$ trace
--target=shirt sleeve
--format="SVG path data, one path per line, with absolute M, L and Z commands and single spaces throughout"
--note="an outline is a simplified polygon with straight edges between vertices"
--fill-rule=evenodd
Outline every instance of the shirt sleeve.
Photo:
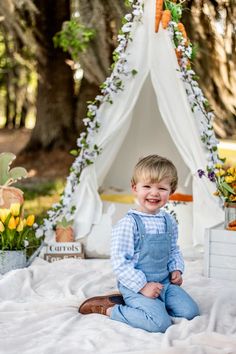
M 179 270 L 182 274 L 184 271 L 184 260 L 182 254 L 178 245 L 178 227 L 177 223 L 173 217 L 174 216 L 170 216 L 172 224 L 172 233 L 171 246 L 171 250 L 170 257 L 168 263 L 168 268 L 169 272 L 171 272 L 175 270 Z
M 136 293 L 144 287 L 147 282 L 145 274 L 141 271 L 134 268 L 135 263 L 134 240 L 134 235 L 136 226 L 135 222 L 131 216 L 127 215 L 122 219 L 114 226 L 112 230 L 111 249 L 111 261 L 113 270 L 119 282 L 123 285 Z

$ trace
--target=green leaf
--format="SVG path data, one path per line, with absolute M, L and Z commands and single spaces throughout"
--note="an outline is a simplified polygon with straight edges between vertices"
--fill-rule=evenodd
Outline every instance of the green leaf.
M 70 151 L 70 154 L 73 156 L 77 157 L 78 155 L 78 151 L 74 149 Z
M 10 166 L 15 158 L 17 157 L 13 153 L 5 152 L 4 152 L 0 154 L 0 185 L 4 185 L 7 181 L 9 179 L 9 175 L 8 174 Z
M 224 188 L 230 193 L 234 194 L 235 196 L 235 194 L 234 190 L 229 186 L 231 185 L 229 185 L 225 182 L 223 181 L 221 184 L 223 188 Z
M 27 172 L 25 168 L 21 167 L 16 167 L 12 169 L 9 172 L 9 181 L 7 183 L 8 185 L 14 182 L 15 182 L 20 179 L 28 177 L 27 176 Z
M 16 157 L 17 156 L 13 154 L 8 152 L 5 152 L 0 154 L 0 185 L 8 185 L 15 182 L 20 179 L 23 178 L 27 177 L 27 170 L 22 167 L 16 167 L 10 170 L 10 166 L 12 162 Z

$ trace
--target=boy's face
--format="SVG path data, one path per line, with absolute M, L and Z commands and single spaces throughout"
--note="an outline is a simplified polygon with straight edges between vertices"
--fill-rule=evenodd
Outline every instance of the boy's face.
M 132 186 L 132 190 L 137 199 L 139 204 L 138 209 L 139 211 L 151 214 L 156 214 L 159 210 L 162 207 L 166 204 L 169 198 L 171 192 L 171 188 L 169 179 L 163 179 L 162 181 L 153 183 L 146 182 L 141 180 Z

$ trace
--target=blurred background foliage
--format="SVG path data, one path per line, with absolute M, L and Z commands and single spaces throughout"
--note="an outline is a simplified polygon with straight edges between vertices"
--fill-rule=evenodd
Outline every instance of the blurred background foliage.
M 0 5 L 0 127 L 11 129 L 27 128 L 33 131 L 27 147 L 28 150 L 51 149 L 56 146 L 71 147 L 83 126 L 81 122 L 86 112 L 86 102 L 97 94 L 100 85 L 109 73 L 109 69 L 112 63 L 112 53 L 116 45 L 116 39 L 123 15 L 128 11 L 124 0 L 14 0 L 1 0 Z M 235 43 L 236 9 L 234 0 L 187 0 L 182 4 L 185 10 L 183 18 L 190 40 L 199 47 L 194 66 L 205 94 L 216 114 L 214 126 L 217 136 L 221 138 L 236 138 L 236 105 L 235 101 L 236 81 L 236 58 Z

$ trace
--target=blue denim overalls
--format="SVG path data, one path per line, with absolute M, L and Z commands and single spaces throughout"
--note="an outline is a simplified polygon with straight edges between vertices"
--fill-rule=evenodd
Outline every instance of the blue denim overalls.
M 147 234 L 144 225 L 140 216 L 134 213 L 128 212 L 134 219 L 136 223 L 139 236 L 139 241 L 135 248 L 135 252 L 140 252 L 138 262 L 135 267 L 144 273 L 148 282 L 158 282 L 163 284 L 164 286 L 159 297 L 155 299 L 146 297 L 139 293 L 136 293 L 119 283 L 118 287 L 125 301 L 125 305 L 116 305 L 112 308 L 111 319 L 127 323 L 133 327 L 137 327 L 152 332 L 164 332 L 172 324 L 170 316 L 177 317 L 182 317 L 191 319 L 199 314 L 199 310 L 197 305 L 191 297 L 179 286 L 171 284 L 169 280 L 168 262 L 171 250 L 172 224 L 169 215 L 165 214 L 166 232 L 161 234 Z

